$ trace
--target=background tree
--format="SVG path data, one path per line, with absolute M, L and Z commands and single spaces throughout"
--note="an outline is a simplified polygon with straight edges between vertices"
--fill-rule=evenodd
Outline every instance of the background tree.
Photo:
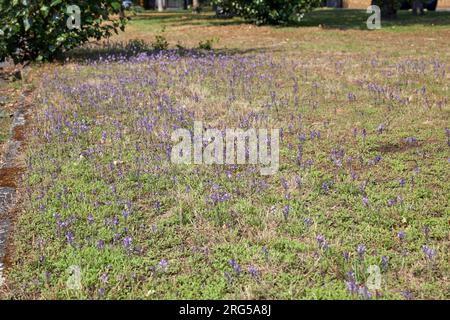
M 199 0 L 193 0 L 193 7 L 194 11 L 198 10 L 198 9 L 200 6 Z
M 127 19 L 123 14 L 121 2 L 116 0 L 0 0 L 0 60 L 10 56 L 16 63 L 31 60 L 51 60 L 61 53 L 76 47 L 92 39 L 100 40 L 101 38 L 108 37 L 120 30 L 124 30 Z M 67 24 L 69 17 L 67 10 L 70 5 L 77 5 L 80 9 L 80 17 L 81 23 L 79 28 L 69 28 Z
M 396 17 L 397 15 L 397 10 L 399 10 L 400 6 L 400 0 L 373 0 L 371 4 L 379 6 L 381 10 L 381 17 L 387 19 L 391 19 Z
M 249 21 L 259 24 L 287 24 L 300 21 L 305 13 L 320 5 L 321 0 L 213 0 L 213 4 L 217 5 L 221 10 L 222 14 L 227 15 L 235 15 L 240 16 Z
M 163 4 L 163 0 L 157 0 L 157 8 L 159 12 L 162 12 L 164 9 Z

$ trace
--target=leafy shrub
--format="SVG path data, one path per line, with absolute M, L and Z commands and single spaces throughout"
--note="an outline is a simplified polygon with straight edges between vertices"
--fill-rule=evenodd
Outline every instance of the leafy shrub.
M 164 26 L 160 33 L 155 36 L 155 41 L 151 43 L 154 50 L 159 50 L 163 51 L 164 50 L 168 50 L 169 46 L 169 44 L 167 40 L 164 35 L 165 30 Z
M 86 42 L 91 38 L 99 40 L 112 34 L 124 29 L 127 20 L 122 11 L 121 2 L 116 0 L 88 0 L 84 1 L 66 0 L 0 0 L 0 30 L 0 60 L 10 56 L 16 63 L 31 60 L 51 60 L 61 53 L 74 48 Z M 69 28 L 66 22 L 71 18 L 67 7 L 72 5 L 77 5 L 80 9 L 80 28 Z
M 144 40 L 140 39 L 133 39 L 128 41 L 125 46 L 125 50 L 128 52 L 136 53 L 143 52 L 150 50 L 149 46 Z
M 303 17 L 304 14 L 320 4 L 320 0 L 214 0 L 213 3 L 219 7 L 222 14 L 228 14 L 240 16 L 249 21 L 259 24 L 287 24 L 300 21 Z
M 138 5 L 134 5 L 128 10 L 134 13 L 141 13 L 145 12 L 145 9 L 142 7 Z
M 219 41 L 218 40 L 217 38 L 211 38 L 213 39 L 208 39 L 204 41 L 200 41 L 198 47 L 199 49 L 204 50 L 212 50 L 213 48 L 213 44 Z
M 397 12 L 400 8 L 400 0 L 372 0 L 372 4 L 375 5 L 379 6 L 381 10 L 381 16 L 384 18 L 393 18 L 395 17 Z

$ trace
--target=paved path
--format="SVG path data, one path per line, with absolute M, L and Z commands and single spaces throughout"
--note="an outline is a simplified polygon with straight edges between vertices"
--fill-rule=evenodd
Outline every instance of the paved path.
M 11 221 L 8 212 L 14 203 L 16 196 L 16 188 L 12 186 L 2 186 L 2 179 L 6 180 L 10 180 L 9 177 L 4 178 L 8 173 L 8 169 L 13 169 L 18 166 L 17 159 L 22 142 L 14 139 L 14 131 L 20 126 L 25 126 L 25 116 L 26 112 L 25 105 L 25 96 L 21 95 L 19 99 L 19 105 L 17 110 L 14 115 L 10 132 L 10 139 L 5 143 L 1 159 L 0 166 L 1 175 L 0 176 L 0 285 L 1 287 L 4 283 L 3 271 L 8 237 L 8 232 L 10 228 Z M 16 180 L 20 177 L 12 177 Z M 10 172 L 17 172 L 15 169 Z

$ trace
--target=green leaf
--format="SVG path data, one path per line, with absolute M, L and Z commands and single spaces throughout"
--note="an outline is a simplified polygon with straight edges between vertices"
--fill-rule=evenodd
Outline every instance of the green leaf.
M 112 2 L 111 5 L 113 8 L 113 9 L 118 10 L 120 10 L 121 6 L 122 5 L 118 2 Z
M 28 18 L 25 18 L 23 21 L 25 29 L 25 31 L 28 31 L 30 28 L 30 24 Z
M 44 17 L 46 17 L 48 15 L 49 11 L 49 7 L 44 5 L 39 9 L 44 13 Z
M 54 0 L 50 5 L 50 7 L 53 7 L 61 3 L 63 1 L 61 0 Z

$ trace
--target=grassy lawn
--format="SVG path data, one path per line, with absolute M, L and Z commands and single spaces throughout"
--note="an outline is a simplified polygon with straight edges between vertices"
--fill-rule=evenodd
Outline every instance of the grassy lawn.
M 14 253 L 7 274 L 9 298 L 174 299 L 448 299 L 450 287 L 449 244 L 449 154 L 450 12 L 433 12 L 419 18 L 402 11 L 398 20 L 386 22 L 378 32 L 363 29 L 367 14 L 356 10 L 320 10 L 307 15 L 299 27 L 257 27 L 238 20 L 214 19 L 211 14 L 145 13 L 134 17 L 126 32 L 111 39 L 111 44 L 139 38 L 150 44 L 161 33 L 173 50 L 141 53 L 129 58 L 105 54 L 100 60 L 95 53 L 106 51 L 101 43 L 73 54 L 70 60 L 35 70 L 35 111 L 25 157 L 28 169 L 22 183 L 21 211 L 14 229 Z M 171 133 L 178 128 L 192 129 L 194 121 L 203 121 L 204 126 L 223 130 L 227 128 L 280 128 L 280 168 L 274 176 L 261 176 L 258 165 L 175 165 L 170 161 Z M 214 51 L 175 50 L 177 44 L 189 49 L 206 40 L 215 38 Z M 370 266 L 379 267 L 382 281 L 379 290 L 370 289 Z M 74 268 L 80 271 L 81 287 L 67 286 L 75 280 Z M 88 62 L 78 59 L 84 53 L 94 58 Z

